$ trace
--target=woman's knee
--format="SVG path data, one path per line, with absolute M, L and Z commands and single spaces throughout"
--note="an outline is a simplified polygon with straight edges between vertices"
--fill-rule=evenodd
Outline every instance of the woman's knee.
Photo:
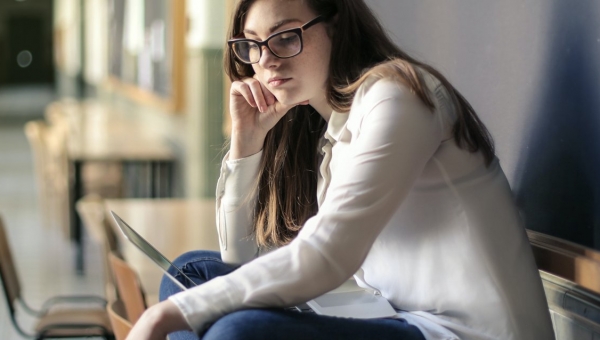
M 272 310 L 264 309 L 250 309 L 234 312 L 222 317 L 213 324 L 207 331 L 202 339 L 206 340 L 221 339 L 243 339 L 247 340 L 260 339 L 269 339 L 269 330 L 272 330 Z
M 178 257 L 172 262 L 173 266 L 170 267 L 168 271 L 173 276 L 177 277 L 181 276 L 181 272 L 186 274 L 194 275 L 193 273 L 198 271 L 199 267 L 206 267 L 198 265 L 205 262 L 214 263 L 221 263 L 220 252 L 201 250 L 197 250 L 184 253 Z
M 202 278 L 193 282 L 189 282 L 186 277 L 182 276 L 180 272 L 181 270 L 187 277 L 194 276 L 196 279 L 198 275 L 194 275 L 198 270 L 193 265 L 203 261 L 216 262 L 220 262 L 220 253 L 213 251 L 198 250 L 185 253 L 176 258 L 172 263 L 177 269 L 171 267 L 168 271 L 170 275 L 163 275 L 160 286 L 159 295 L 159 300 L 162 301 L 172 295 L 181 291 L 180 285 L 179 285 L 172 281 L 174 277 L 183 285 L 189 288 L 204 281 Z
M 195 262 L 200 260 L 207 259 L 221 260 L 220 253 L 215 251 L 201 250 L 193 250 L 195 251 L 190 251 L 183 254 L 178 257 L 171 262 L 178 268 L 182 268 L 186 265 L 191 262 Z
M 161 296 L 167 297 L 172 294 L 180 291 L 179 286 L 171 281 L 173 277 L 186 287 L 189 288 L 199 285 L 211 280 L 216 277 L 228 274 L 236 269 L 238 266 L 223 263 L 220 256 L 220 253 L 212 251 L 191 251 L 180 256 L 173 262 L 173 266 L 168 271 L 171 277 L 164 276 L 161 283 Z

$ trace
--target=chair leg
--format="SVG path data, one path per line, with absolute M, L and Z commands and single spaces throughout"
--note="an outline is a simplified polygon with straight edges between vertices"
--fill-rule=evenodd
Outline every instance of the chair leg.
M 15 329 L 22 337 L 30 339 L 34 337 L 34 336 L 35 335 L 26 333 L 18 324 L 15 319 L 14 315 L 11 315 L 11 320 Z

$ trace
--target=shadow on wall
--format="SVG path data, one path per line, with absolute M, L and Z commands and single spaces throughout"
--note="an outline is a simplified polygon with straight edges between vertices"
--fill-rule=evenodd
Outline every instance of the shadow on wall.
M 553 12 L 553 23 L 548 33 L 553 37 L 547 53 L 547 62 L 544 66 L 545 80 L 540 86 L 538 109 L 529 125 L 531 129 L 524 140 L 527 147 L 520 157 L 517 180 L 514 185 L 518 204 L 524 214 L 527 228 L 575 242 L 590 247 L 600 249 L 600 26 L 599 22 L 600 4 L 591 0 L 572 2 L 555 0 Z

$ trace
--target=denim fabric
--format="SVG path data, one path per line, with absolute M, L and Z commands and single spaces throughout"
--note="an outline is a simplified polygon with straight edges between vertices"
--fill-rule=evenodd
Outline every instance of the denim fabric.
M 404 319 L 373 319 L 369 320 L 340 318 L 317 315 L 313 313 L 303 313 L 276 308 L 272 309 L 253 309 L 243 310 L 231 313 L 217 320 L 206 332 L 203 336 L 204 340 L 223 339 L 283 339 L 290 340 L 305 339 L 326 340 L 345 339 L 380 339 L 425 340 L 422 334 L 415 326 L 408 324 Z M 184 254 L 173 262 L 178 267 L 197 284 L 201 284 L 215 277 L 222 276 L 234 271 L 237 267 L 222 263 L 219 252 L 205 251 L 195 251 Z M 163 277 L 159 296 L 161 301 L 180 291 L 179 287 L 172 282 L 169 278 Z M 169 334 L 169 340 L 198 340 L 198 336 L 188 331 Z M 176 270 L 170 269 L 176 278 L 186 286 L 189 286 L 184 278 L 180 277 Z
M 199 250 L 201 251 L 194 251 L 183 254 L 173 261 L 173 264 L 179 268 L 192 280 L 199 285 L 212 279 L 219 276 L 225 275 L 235 270 L 237 267 L 223 263 L 219 252 Z M 164 275 L 161 282 L 159 296 L 160 301 L 166 300 L 169 296 L 180 292 L 181 288 L 174 283 L 170 278 Z M 200 338 L 197 335 L 189 331 L 180 331 L 169 335 L 169 340 L 196 340 Z M 185 286 L 190 288 L 191 284 L 176 270 L 170 267 L 169 271 L 175 278 Z

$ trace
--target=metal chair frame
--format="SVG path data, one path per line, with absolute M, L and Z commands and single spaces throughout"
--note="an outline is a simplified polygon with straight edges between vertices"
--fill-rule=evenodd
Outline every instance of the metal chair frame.
M 20 285 L 12 257 L 7 236 L 4 227 L 3 221 L 0 215 L 0 279 L 7 303 L 12 324 L 18 333 L 22 336 L 26 338 L 44 339 L 49 338 L 68 338 L 88 336 L 89 334 L 82 332 L 79 334 L 72 334 L 64 336 L 53 334 L 51 333 L 57 329 L 68 330 L 85 330 L 98 329 L 100 332 L 100 336 L 106 339 L 114 340 L 114 336 L 112 330 L 107 328 L 100 324 L 92 323 L 81 323 L 77 324 L 61 323 L 52 323 L 43 328 L 36 334 L 32 334 L 25 331 L 18 323 L 16 319 L 17 309 L 14 302 L 18 301 L 24 311 L 28 314 L 41 320 L 45 317 L 51 315 L 51 310 L 58 305 L 64 305 L 68 304 L 75 305 L 83 303 L 90 304 L 96 304 L 104 311 L 107 303 L 102 297 L 91 295 L 80 295 L 56 296 L 49 299 L 43 303 L 41 309 L 37 310 L 29 306 L 22 297 Z

